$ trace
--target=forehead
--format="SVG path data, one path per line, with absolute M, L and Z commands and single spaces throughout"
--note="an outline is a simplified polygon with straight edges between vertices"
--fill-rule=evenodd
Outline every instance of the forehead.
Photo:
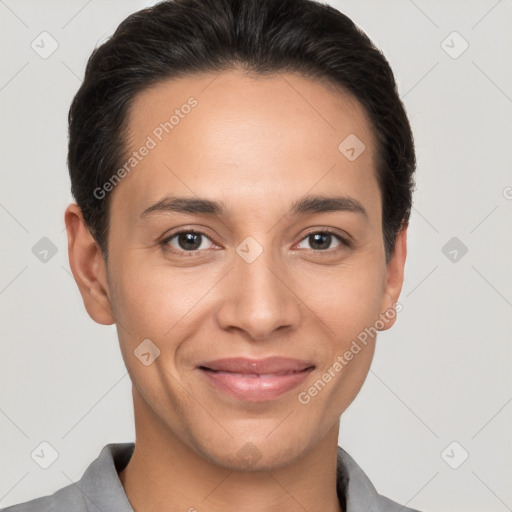
M 145 90 L 136 96 L 129 112 L 128 123 L 130 155 L 144 146 L 150 147 L 129 171 L 114 193 L 125 198 L 125 205 L 140 213 L 151 203 L 161 199 L 167 192 L 221 199 L 228 203 L 236 200 L 252 206 L 263 201 L 276 203 L 282 195 L 302 196 L 312 189 L 317 193 L 330 192 L 338 186 L 339 192 L 362 196 L 375 194 L 377 183 L 375 173 L 375 144 L 371 127 L 364 109 L 352 96 L 318 81 L 290 73 L 267 76 L 246 76 L 234 70 L 215 74 L 194 75 L 160 83 Z M 364 150 L 357 159 L 351 160 L 342 151 L 347 149 L 346 139 L 357 151 Z

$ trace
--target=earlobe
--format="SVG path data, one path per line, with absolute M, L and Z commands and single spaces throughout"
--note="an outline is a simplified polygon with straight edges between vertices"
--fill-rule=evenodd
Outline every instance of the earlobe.
M 72 203 L 65 210 L 65 222 L 68 239 L 68 254 L 70 267 L 82 297 L 86 309 L 91 318 L 98 323 L 108 325 L 115 323 L 112 311 L 108 289 L 105 264 L 99 247 L 87 228 L 80 209 L 76 203 Z
M 387 265 L 385 288 L 381 304 L 380 325 L 385 325 L 380 330 L 388 330 L 395 322 L 398 311 L 397 304 L 403 284 L 404 272 L 407 250 L 407 224 L 396 236 L 393 253 Z

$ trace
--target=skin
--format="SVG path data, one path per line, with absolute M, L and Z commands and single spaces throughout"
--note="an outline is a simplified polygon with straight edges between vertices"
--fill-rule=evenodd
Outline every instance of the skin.
M 132 381 L 137 446 L 131 460 L 119 476 L 135 511 L 196 510 L 282 511 L 295 509 L 341 511 L 336 492 L 336 458 L 340 415 L 357 395 L 369 370 L 375 347 L 375 337 L 306 405 L 299 403 L 297 394 L 311 387 L 367 326 L 372 326 L 399 300 L 406 254 L 406 228 L 398 235 L 392 259 L 386 264 L 382 228 L 382 206 L 375 168 L 375 140 L 365 112 L 357 101 L 325 84 L 290 73 L 263 78 L 248 77 L 233 69 L 216 75 L 198 75 L 161 83 L 137 95 L 129 116 L 130 144 L 137 149 L 161 122 L 192 95 L 199 103 L 111 192 L 108 268 L 75 203 L 65 212 L 70 265 L 90 317 L 102 325 L 116 323 L 122 354 Z M 284 356 L 314 361 L 315 369 L 300 387 L 267 402 L 253 403 L 232 399 L 208 384 L 195 367 L 202 361 L 235 356 L 253 357 Z M 163 212 L 140 217 L 145 209 L 169 194 L 223 201 L 227 208 L 227 216 Z M 293 216 L 288 213 L 292 203 L 306 195 L 346 196 L 359 202 L 366 212 L 338 211 Z M 177 237 L 162 243 L 166 238 L 187 227 L 203 232 L 200 248 L 192 255 Z M 340 142 L 354 132 L 367 148 L 355 161 L 349 161 L 338 149 Z M 151 339 L 161 354 L 147 367 L 132 353 L 143 339 Z M 235 250 L 250 235 L 264 250 L 256 260 L 248 264 Z M 309 235 L 328 229 L 351 242 L 348 246 L 335 236 L 317 243 Z M 243 446 L 257 454 L 250 465 L 237 454 Z M 165 245 L 187 255 L 180 257 L 164 249 Z M 393 326 L 393 318 L 382 329 Z

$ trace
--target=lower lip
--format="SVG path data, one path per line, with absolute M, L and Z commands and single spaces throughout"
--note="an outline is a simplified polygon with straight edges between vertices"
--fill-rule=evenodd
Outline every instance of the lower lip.
M 309 368 L 299 372 L 283 375 L 275 375 L 243 376 L 240 374 L 220 371 L 216 372 L 207 370 L 199 369 L 209 382 L 222 391 L 235 398 L 250 402 L 260 402 L 274 399 L 295 388 L 301 384 L 312 372 L 313 368 Z

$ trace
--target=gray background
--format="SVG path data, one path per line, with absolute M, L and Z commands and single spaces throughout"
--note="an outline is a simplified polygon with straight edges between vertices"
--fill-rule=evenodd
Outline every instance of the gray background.
M 511 236 L 512 201 L 511 144 L 512 83 L 511 52 L 512 0 L 360 1 L 329 2 L 351 17 L 382 48 L 394 71 L 414 130 L 418 160 L 417 187 L 409 237 L 409 254 L 398 322 L 393 329 L 380 335 L 373 366 L 359 396 L 342 417 L 340 443 L 364 469 L 380 493 L 409 506 L 430 511 L 512 511 L 512 365 L 510 335 L 512 313 Z M 63 211 L 71 199 L 66 166 L 67 112 L 72 98 L 78 89 L 89 53 L 130 13 L 155 2 L 136 1 L 0 1 L 0 100 L 2 261 L 0 268 L 1 360 L 0 437 L 0 503 L 2 507 L 48 494 L 78 479 L 106 443 L 134 440 L 130 382 L 120 354 L 115 328 L 97 325 L 88 317 L 69 269 Z M 60 454 L 48 469 L 42 469 L 30 455 L 45 440 Z M 31 46 L 32 40 L 40 46 L 43 30 L 59 43 L 55 52 L 44 60 Z M 40 261 L 42 237 L 50 239 L 57 252 Z M 52 48 L 50 39 L 44 40 L 45 52 Z

